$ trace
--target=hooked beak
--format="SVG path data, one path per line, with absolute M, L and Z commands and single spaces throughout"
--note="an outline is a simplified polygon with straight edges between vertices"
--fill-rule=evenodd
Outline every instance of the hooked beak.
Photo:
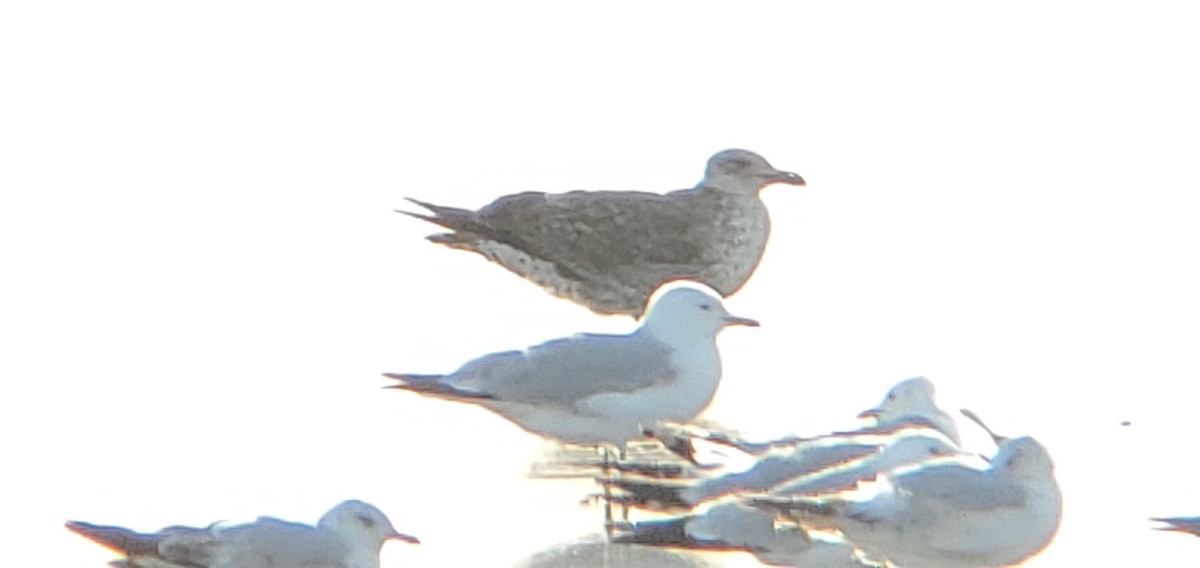
M 771 183 L 776 183 L 800 186 L 806 186 L 805 180 L 799 175 L 793 172 L 779 171 L 777 173 L 769 178 Z
M 388 535 L 387 540 L 400 540 L 408 543 L 415 544 L 420 544 L 420 541 L 417 537 L 397 532 L 393 532 L 392 534 Z
M 724 319 L 725 325 L 729 326 L 734 325 L 738 325 L 752 327 L 760 327 L 761 324 L 757 321 L 753 319 L 733 316 L 726 316 Z

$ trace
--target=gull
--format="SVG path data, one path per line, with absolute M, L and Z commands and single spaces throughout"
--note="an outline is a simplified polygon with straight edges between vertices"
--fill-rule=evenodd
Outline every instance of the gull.
M 933 385 L 927 378 L 919 377 L 901 382 L 892 388 L 878 406 L 859 415 L 874 418 L 877 424 L 854 431 L 841 432 L 779 444 L 770 443 L 762 445 L 767 448 L 748 469 L 702 480 L 690 485 L 622 480 L 616 484 L 623 489 L 630 504 L 655 508 L 689 507 L 704 501 L 735 493 L 768 491 L 788 481 L 794 481 L 793 491 L 814 493 L 852 487 L 899 466 L 957 454 L 957 428 L 952 418 L 932 401 Z M 742 450 L 747 444 L 735 441 L 734 446 Z
M 750 468 L 690 483 L 620 480 L 615 484 L 624 491 L 623 502 L 657 511 L 693 507 L 703 502 L 737 494 L 770 492 L 774 494 L 813 495 L 855 489 L 859 484 L 874 480 L 878 475 L 903 466 L 960 455 L 960 451 L 942 435 L 921 423 L 900 429 L 888 436 L 864 435 L 853 438 L 827 436 L 796 445 L 788 452 L 780 452 L 760 457 Z
M 802 495 L 816 495 L 856 489 L 862 483 L 875 480 L 879 475 L 907 466 L 962 455 L 958 448 L 937 432 L 926 434 L 917 433 L 895 437 L 870 456 L 852 463 L 828 468 L 797 477 L 772 488 L 771 492 L 777 494 Z
M 322 516 L 315 527 L 262 516 L 253 523 L 228 527 L 213 525 L 207 528 L 173 526 L 151 534 L 138 533 L 126 528 L 69 521 L 65 524 L 68 529 L 127 557 L 109 564 L 115 567 L 142 568 L 268 568 L 278 566 L 321 568 L 380 568 L 379 554 L 385 540 L 396 539 L 412 543 L 420 542 L 415 537 L 398 533 L 384 514 L 373 505 L 352 499 L 339 504 Z
M 770 496 L 750 499 L 756 505 L 784 510 L 809 527 L 825 530 L 836 529 L 873 559 L 885 559 L 896 566 L 936 568 L 980 568 L 1006 566 L 1019 563 L 1044 549 L 1056 534 L 1061 517 L 1061 493 L 1054 477 L 1054 466 L 1046 449 L 1032 437 L 997 438 L 998 449 L 986 470 L 944 462 L 882 477 L 882 489 L 869 500 L 815 499 Z
M 769 184 L 805 185 L 800 175 L 776 169 L 760 156 L 747 150 L 731 149 L 714 154 L 708 162 L 704 178 L 693 188 L 663 194 L 627 191 L 577 191 L 555 194 L 528 192 L 503 196 L 477 211 L 442 206 L 409 198 L 432 215 L 398 211 L 452 230 L 427 237 L 431 242 L 480 254 L 553 293 L 602 314 L 641 315 L 652 292 L 667 281 L 684 279 L 702 282 L 728 298 L 750 278 L 764 252 L 770 228 L 768 213 L 758 193 Z
M 1189 533 L 1196 536 L 1200 536 L 1200 517 L 1157 517 L 1150 520 L 1168 524 L 1168 526 L 1162 527 L 1158 527 L 1157 530 L 1173 531 Z
M 715 339 L 720 330 L 730 325 L 759 326 L 757 321 L 730 315 L 716 297 L 696 289 L 675 286 L 656 298 L 638 330 L 628 335 L 583 334 L 547 342 L 522 351 L 506 351 L 479 357 L 447 375 L 384 374 L 401 383 L 387 387 L 485 407 L 530 432 L 564 442 L 591 445 L 618 445 L 644 436 L 644 430 L 661 421 L 687 422 L 709 406 L 722 374 Z
M 957 446 L 962 445 L 957 424 L 951 415 L 937 407 L 934 398 L 936 389 L 931 381 L 924 377 L 915 377 L 901 382 L 892 387 L 880 404 L 859 414 L 859 418 L 873 418 L 881 425 L 892 423 L 907 415 L 914 415 L 930 422 Z
M 716 505 L 703 512 L 664 520 L 639 522 L 626 527 L 613 538 L 614 542 L 706 550 L 744 550 L 754 555 L 760 562 L 771 565 L 813 568 L 862 568 L 869 565 L 857 558 L 854 545 L 848 543 L 814 539 L 797 526 L 777 527 L 773 514 L 741 503 L 725 501 Z

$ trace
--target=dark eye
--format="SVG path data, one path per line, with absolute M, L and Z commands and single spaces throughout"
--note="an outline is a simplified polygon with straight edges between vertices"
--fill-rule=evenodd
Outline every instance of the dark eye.
M 712 311 L 713 307 L 712 305 L 707 304 L 703 304 L 699 306 L 702 310 L 708 312 L 708 311 Z
M 366 527 L 371 528 L 375 527 L 376 523 L 375 520 L 365 515 L 356 515 L 356 519 L 362 524 Z

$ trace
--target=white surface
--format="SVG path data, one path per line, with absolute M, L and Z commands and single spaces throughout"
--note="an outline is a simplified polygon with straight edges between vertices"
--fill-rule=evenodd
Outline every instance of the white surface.
M 774 229 L 762 264 L 745 288 L 727 302 L 730 311 L 759 317 L 764 328 L 721 338 L 725 379 L 707 416 L 746 431 L 818 433 L 856 425 L 852 416 L 900 378 L 924 374 L 937 383 L 942 407 L 969 406 L 1003 434 L 1037 436 L 1055 458 L 1066 507 L 1058 540 L 1029 566 L 1169 564 L 1196 557 L 1195 538 L 1150 530 L 1149 516 L 1194 514 L 1200 500 L 1177 472 L 1195 470 L 1193 422 L 1200 337 L 1199 223 L 1200 88 L 1191 70 L 1200 47 L 1195 8 L 1188 3 L 824 4 L 609 3 L 589 11 L 558 3 L 309 3 L 9 2 L 0 7 L 0 262 L 1 428 L 5 434 L 2 532 L 10 565 L 101 566 L 110 556 L 60 526 L 67 518 L 96 519 L 151 531 L 173 523 L 251 520 L 260 513 L 309 520 L 346 497 L 374 502 L 423 545 L 384 547 L 384 566 L 508 565 L 600 527 L 598 511 L 576 505 L 590 484 L 524 479 L 540 441 L 485 411 L 383 392 L 383 370 L 449 369 L 479 354 L 587 330 L 628 332 L 627 320 L 598 318 L 475 257 L 426 243 L 427 225 L 392 212 L 408 194 L 475 207 L 517 190 L 673 188 L 719 148 L 746 147 L 804 176 L 809 186 L 766 189 Z M 727 565 L 749 563 L 747 555 L 721 555 Z

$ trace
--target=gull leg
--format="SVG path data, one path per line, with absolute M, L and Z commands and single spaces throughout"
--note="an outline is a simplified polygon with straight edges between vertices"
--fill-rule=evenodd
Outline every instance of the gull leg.
M 612 484 L 613 480 L 611 471 L 610 458 L 610 449 L 606 444 L 602 448 L 603 457 L 602 460 L 602 470 L 604 479 L 603 486 L 604 512 L 605 519 L 604 524 L 607 538 L 611 541 L 614 531 L 615 524 L 613 520 L 612 509 Z

